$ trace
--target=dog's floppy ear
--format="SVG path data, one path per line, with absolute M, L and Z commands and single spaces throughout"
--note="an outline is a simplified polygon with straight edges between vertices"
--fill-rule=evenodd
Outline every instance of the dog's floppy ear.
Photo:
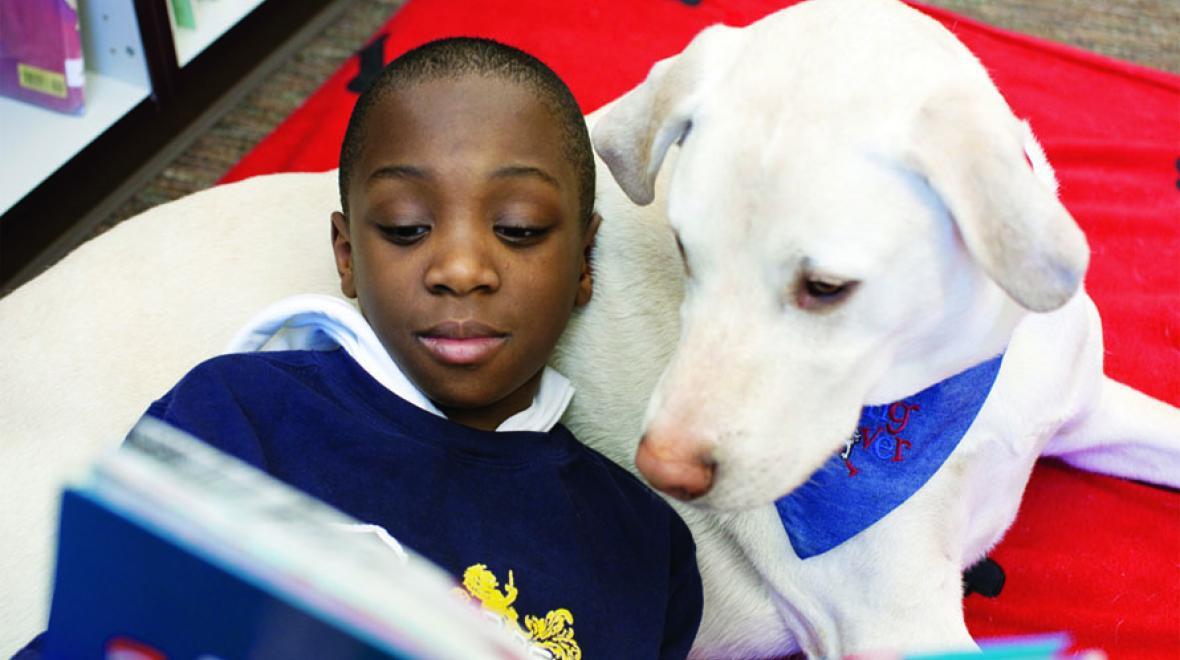
M 691 125 L 693 115 L 707 91 L 726 71 L 733 60 L 739 47 L 740 30 L 722 25 L 714 25 L 699 33 L 682 53 L 656 63 L 644 82 L 620 98 L 597 123 L 592 134 L 593 145 L 623 190 L 634 203 L 644 205 L 652 202 L 656 176 L 669 146 L 682 138 Z
M 927 180 L 944 201 L 955 220 L 968 250 L 993 280 L 1021 305 L 1033 311 L 1052 311 L 1067 302 L 1080 286 L 1090 256 L 1085 237 L 1056 195 L 1050 171 L 1027 126 L 1017 120 L 1002 101 L 961 92 L 939 94 L 922 106 L 913 125 L 911 163 Z M 1026 158 L 1026 143 L 1031 147 L 1027 156 L 1047 176 L 1039 177 Z

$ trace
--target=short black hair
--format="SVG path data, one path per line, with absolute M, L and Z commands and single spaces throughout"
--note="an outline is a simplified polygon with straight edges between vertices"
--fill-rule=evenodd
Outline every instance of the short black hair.
M 579 187 L 579 217 L 587 224 L 593 212 L 595 189 L 595 166 L 587 127 L 578 103 L 565 83 L 547 66 L 535 57 L 515 48 L 489 39 L 465 37 L 454 37 L 432 41 L 411 50 L 392 61 L 357 100 L 349 120 L 341 149 L 338 172 L 342 211 L 348 215 L 348 190 L 353 167 L 361 154 L 366 133 L 366 120 L 371 109 L 391 92 L 419 83 L 443 78 L 476 75 L 499 78 L 528 87 L 556 121 L 561 133 L 563 154 L 574 167 Z

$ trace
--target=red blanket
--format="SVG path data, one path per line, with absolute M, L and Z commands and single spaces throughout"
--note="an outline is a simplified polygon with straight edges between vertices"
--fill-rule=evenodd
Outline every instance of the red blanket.
M 1089 236 L 1094 253 L 1085 285 L 1103 313 L 1108 374 L 1154 396 L 1180 405 L 1180 78 L 1017 34 L 1004 32 L 940 10 L 923 9 L 952 29 L 983 62 L 1018 115 L 1030 120 L 1059 176 L 1062 199 Z M 1016 524 L 992 556 L 1007 570 L 1005 591 L 993 601 L 972 594 L 965 602 L 969 627 L 977 637 L 1068 630 L 1080 647 L 1103 648 L 1116 658 L 1180 658 L 1180 496 L 1176 492 L 1079 472 L 1047 460 L 1036 467 Z M 540 0 L 412 0 L 380 30 L 367 56 L 383 62 L 431 38 L 459 35 L 492 37 L 535 53 L 567 81 L 587 113 L 640 82 L 653 61 L 678 52 L 701 27 L 717 22 L 743 26 L 788 1 L 706 0 L 697 5 L 669 0 L 556 3 Z M 335 168 L 340 142 L 356 94 L 346 89 L 361 69 L 362 56 L 352 59 L 287 120 L 226 175 L 225 181 L 279 171 L 320 171 Z

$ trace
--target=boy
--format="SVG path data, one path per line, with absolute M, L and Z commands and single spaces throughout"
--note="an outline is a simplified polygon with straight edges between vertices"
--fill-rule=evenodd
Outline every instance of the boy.
M 701 589 L 690 532 L 672 510 L 631 475 L 575 440 L 557 421 L 573 393 L 567 381 L 545 366 L 573 310 L 589 301 L 592 287 L 589 255 L 599 218 L 593 214 L 594 166 L 584 119 L 570 92 L 552 71 L 529 55 L 488 40 L 452 39 L 429 43 L 395 60 L 355 105 L 342 148 L 339 173 L 342 211 L 331 215 L 333 248 L 344 294 L 357 299 L 363 317 L 341 301 L 303 296 L 271 309 L 239 336 L 238 347 L 271 350 L 222 356 L 198 366 L 147 411 L 388 533 L 462 579 L 466 595 L 500 616 L 539 652 L 555 658 L 684 658 L 700 623 Z M 272 350 L 284 346 L 335 350 Z

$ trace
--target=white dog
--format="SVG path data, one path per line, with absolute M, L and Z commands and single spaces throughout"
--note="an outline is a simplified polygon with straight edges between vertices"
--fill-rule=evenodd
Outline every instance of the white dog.
M 1080 286 L 1089 255 L 1083 235 L 1057 199 L 1052 171 L 1027 127 L 1015 118 L 976 59 L 942 26 L 900 3 L 883 0 L 816 0 L 778 13 L 742 30 L 715 27 L 700 34 L 681 55 L 657 64 L 645 82 L 608 108 L 593 130 L 595 147 L 632 203 L 607 187 L 598 198 L 604 222 L 595 305 L 568 331 L 558 366 L 579 385 L 578 406 L 569 420 L 581 438 L 627 465 L 634 447 L 611 438 L 644 436 L 635 460 L 650 483 L 697 506 L 679 508 L 693 526 L 710 599 L 697 649 L 701 657 L 772 655 L 786 647 L 788 633 L 811 656 L 832 657 L 871 649 L 969 647 L 972 643 L 963 620 L 961 570 L 985 556 L 1012 523 L 1034 460 L 1045 452 L 1087 469 L 1176 486 L 1180 481 L 1180 412 L 1103 377 L 1099 315 Z M 874 499 L 896 504 L 891 468 L 928 459 L 927 480 L 902 504 L 848 527 Z M 632 398 L 636 382 L 655 391 L 641 421 Z M 680 151 L 661 182 L 656 174 L 676 143 Z M 772 505 L 826 465 L 788 504 Z M 941 442 L 951 452 L 944 462 L 930 456 Z M 676 273 L 678 241 L 687 275 Z M 880 479 L 859 490 L 852 483 L 867 477 Z M 876 418 L 857 416 L 880 404 Z
M 814 0 L 740 29 L 706 29 L 680 56 L 658 63 L 645 83 L 591 118 L 596 146 L 622 189 L 601 168 L 595 300 L 572 324 L 555 361 L 579 388 L 567 421 L 580 438 L 671 494 L 694 501 L 677 507 L 693 529 L 706 591 L 706 613 L 693 655 L 704 658 L 776 656 L 799 648 L 819 658 L 878 648 L 936 648 L 972 645 L 962 618 L 960 570 L 986 554 L 1011 523 L 1033 462 L 1044 451 L 1102 472 L 1176 485 L 1180 476 L 1179 413 L 1102 377 L 1100 328 L 1094 307 L 1078 287 L 1088 258 L 1084 239 L 1054 194 L 1051 171 L 1027 128 L 1015 119 L 976 60 L 938 24 L 893 0 Z M 54 513 L 61 478 L 119 440 L 145 407 L 198 361 L 217 352 L 253 313 L 290 293 L 337 293 L 338 283 L 329 248 L 328 213 L 336 207 L 335 173 L 265 177 L 210 190 L 150 211 L 85 245 L 47 273 L 0 301 L 0 498 L 0 652 L 9 652 L 44 626 Z M 917 490 L 891 498 L 896 506 L 859 520 L 846 496 L 810 497 L 804 482 L 823 465 L 868 474 L 890 464 L 925 463 L 928 475 L 906 478 Z M 915 431 L 932 419 L 970 428 L 948 456 L 935 457 Z M 976 405 L 931 416 L 945 392 Z M 914 396 L 949 378 L 932 400 Z M 807 513 L 826 511 L 819 526 Z

